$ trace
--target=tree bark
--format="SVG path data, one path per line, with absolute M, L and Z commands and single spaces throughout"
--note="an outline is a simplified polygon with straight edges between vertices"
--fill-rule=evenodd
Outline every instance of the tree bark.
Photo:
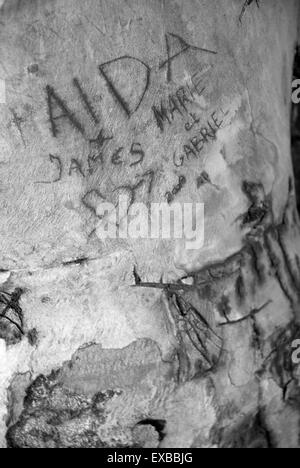
M 85 0 L 5 0 L 0 9 L 0 67 L 2 88 L 0 150 L 1 261 L 0 275 L 0 445 L 16 448 L 77 447 L 299 447 L 300 405 L 299 368 L 293 347 L 300 338 L 300 236 L 291 153 L 291 83 L 298 29 L 299 1 L 263 0 L 259 2 L 236 0 Z M 107 217 L 100 213 L 104 202 L 119 208 L 119 196 L 127 197 L 131 217 L 138 201 L 148 208 L 163 201 L 168 206 L 203 203 L 205 208 L 204 244 L 190 250 L 186 239 L 101 238 Z

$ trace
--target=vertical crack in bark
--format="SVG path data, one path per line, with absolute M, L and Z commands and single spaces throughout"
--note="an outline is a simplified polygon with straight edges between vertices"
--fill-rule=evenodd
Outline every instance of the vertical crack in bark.
M 283 257 L 286 268 L 287 271 L 292 285 L 297 294 L 299 295 L 300 287 L 299 279 L 296 276 L 293 269 L 292 265 L 291 260 L 287 252 L 286 248 L 284 244 L 283 235 L 283 228 L 281 227 L 280 226 L 277 232 L 277 236 L 278 244 L 282 252 Z
M 300 213 L 300 104 L 293 103 L 292 106 L 291 123 L 292 133 L 291 137 L 292 151 L 295 180 L 296 195 L 297 201 L 298 212 Z M 296 49 L 294 65 L 293 79 L 300 79 L 300 45 L 298 45 Z
M 0 291 L 0 304 L 2 308 L 0 312 L 0 338 L 3 338 L 7 344 L 15 344 L 19 342 L 25 334 L 24 329 L 24 322 L 23 311 L 20 305 L 20 299 L 24 292 L 21 288 L 17 288 L 11 293 L 4 291 Z M 7 327 L 6 322 L 8 325 Z
M 290 291 L 284 280 L 284 276 L 281 270 L 281 264 L 280 260 L 275 253 L 272 246 L 271 242 L 269 238 L 268 233 L 264 233 L 264 242 L 270 263 L 280 287 L 291 306 L 293 310 L 294 309 L 295 301 L 293 295 Z
M 247 315 L 241 318 L 234 321 L 227 320 L 225 323 L 221 323 L 217 326 L 222 327 L 231 325 L 236 325 L 244 322 L 250 319 L 255 321 L 255 320 L 255 317 L 259 314 L 271 304 L 273 302 L 270 300 L 263 305 L 259 308 L 258 309 L 254 309 Z M 260 335 L 260 334 L 259 330 L 256 330 L 255 333 L 256 335 Z M 255 326 L 256 326 L 256 322 L 255 322 Z
M 260 260 L 263 253 L 263 249 L 261 245 L 258 241 L 253 240 L 249 240 L 248 242 L 249 254 L 250 254 L 252 270 L 254 274 L 257 277 L 259 284 L 263 284 L 265 281 L 265 268 L 263 264 L 262 264 Z

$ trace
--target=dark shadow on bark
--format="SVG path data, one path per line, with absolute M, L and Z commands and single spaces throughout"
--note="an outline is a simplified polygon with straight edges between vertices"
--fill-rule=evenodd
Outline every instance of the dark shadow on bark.
M 298 104 L 293 103 L 292 106 L 292 153 L 295 176 L 295 180 L 297 199 L 298 212 L 300 213 L 300 103 Z M 300 47 L 297 47 L 294 65 L 294 75 L 293 80 L 300 79 Z

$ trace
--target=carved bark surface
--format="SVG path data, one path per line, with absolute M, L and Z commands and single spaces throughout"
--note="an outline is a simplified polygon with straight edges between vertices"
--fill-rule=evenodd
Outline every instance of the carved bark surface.
M 5 81 L 6 101 L 1 105 L 0 132 L 0 446 L 18 447 L 299 447 L 300 408 L 300 367 L 292 362 L 293 342 L 300 338 L 300 235 L 291 158 L 290 129 L 292 73 L 300 4 L 297 0 L 266 0 L 247 2 L 240 0 L 5 0 L 0 9 L 0 78 Z M 117 205 L 119 195 L 127 195 L 131 203 L 205 203 L 205 240 L 203 248 L 189 251 L 184 240 L 101 239 L 99 205 L 106 201 Z

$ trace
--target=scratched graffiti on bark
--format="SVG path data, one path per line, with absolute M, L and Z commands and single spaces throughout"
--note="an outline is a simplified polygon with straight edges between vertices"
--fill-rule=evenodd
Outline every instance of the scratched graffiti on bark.
M 108 91 L 116 102 L 120 110 L 129 118 L 138 111 L 150 89 L 151 79 L 155 69 L 145 62 L 136 57 L 125 55 L 100 64 L 98 68 L 101 76 L 106 84 Z M 83 124 L 71 109 L 69 105 L 54 88 L 50 84 L 46 88 L 48 109 L 52 135 L 58 138 L 59 130 L 58 121 L 65 120 L 76 130 L 80 132 L 83 136 L 87 136 Z M 188 44 L 184 39 L 177 35 L 172 33 L 167 33 L 165 37 L 166 41 L 166 50 L 167 58 L 159 64 L 159 71 L 167 68 L 167 82 L 172 81 L 172 71 L 174 67 L 174 62 L 190 51 L 212 55 L 217 55 L 216 51 L 206 49 Z M 192 75 L 192 86 L 182 87 L 176 91 L 175 96 L 169 96 L 169 101 L 170 107 L 168 111 L 172 114 L 181 107 L 186 111 L 186 105 L 194 99 L 195 92 L 201 96 L 204 89 L 199 88 L 200 83 L 196 78 L 197 73 Z M 99 124 L 99 118 L 95 109 L 91 98 L 90 98 L 77 77 L 74 77 L 72 82 L 86 111 L 93 120 L 95 124 Z M 178 101 L 179 105 L 175 102 Z
M 155 183 L 157 170 L 147 166 L 147 147 L 143 142 L 143 136 L 133 137 L 131 143 L 120 141 L 118 121 L 123 128 L 122 118 L 130 122 L 139 112 L 150 113 L 149 118 L 153 130 L 158 127 L 163 134 L 178 118 L 185 120 L 184 130 L 191 133 L 201 121 L 201 115 L 197 116 L 193 113 L 193 106 L 198 105 L 206 89 L 202 79 L 203 70 L 210 71 L 212 64 L 207 65 L 207 57 L 217 55 L 216 51 L 193 45 L 177 34 L 167 33 L 165 37 L 165 59 L 157 62 L 157 67 L 151 66 L 145 61 L 136 56 L 126 55 L 114 58 L 98 65 L 98 73 L 102 79 L 101 96 L 106 92 L 117 119 L 110 125 L 108 119 L 102 116 L 105 109 L 100 98 L 101 109 L 89 93 L 88 83 L 76 76 L 70 80 L 70 84 L 78 100 L 81 112 L 75 111 L 73 102 L 51 84 L 46 86 L 46 99 L 51 133 L 53 138 L 63 140 L 66 131 L 74 130 L 83 140 L 83 145 L 88 145 L 88 154 L 73 155 L 66 161 L 62 154 L 48 155 L 52 170 L 52 177 L 42 177 L 35 183 L 47 185 L 58 183 L 65 177 L 77 177 L 88 182 L 88 189 L 82 198 L 82 205 L 96 215 L 96 209 L 89 203 L 90 194 L 104 192 L 104 200 L 114 199 L 114 193 L 122 191 L 128 194 L 131 205 L 135 200 L 138 192 L 149 200 Z M 175 71 L 181 69 L 180 58 L 194 55 L 205 58 L 205 64 L 200 71 L 191 73 L 190 82 L 178 86 L 159 101 L 151 103 L 153 92 L 158 76 L 163 76 L 168 88 L 174 80 Z M 200 125 L 200 137 L 193 136 L 190 142 L 183 145 L 183 151 L 187 160 L 192 154 L 196 157 L 199 152 L 200 140 L 207 143 L 210 136 L 215 137 L 216 131 L 210 125 L 210 130 Z M 186 177 L 182 174 L 179 178 L 179 182 L 165 196 L 170 204 L 182 189 L 186 182 Z M 109 188 L 102 188 L 101 181 L 106 172 L 117 179 L 111 183 Z M 213 113 L 212 119 L 215 125 L 218 121 Z M 182 166 L 181 161 L 178 165 L 174 160 L 174 166 Z M 48 164 L 44 170 L 50 170 Z M 169 160 L 172 166 L 172 155 Z M 84 122 L 84 114 L 88 120 Z

